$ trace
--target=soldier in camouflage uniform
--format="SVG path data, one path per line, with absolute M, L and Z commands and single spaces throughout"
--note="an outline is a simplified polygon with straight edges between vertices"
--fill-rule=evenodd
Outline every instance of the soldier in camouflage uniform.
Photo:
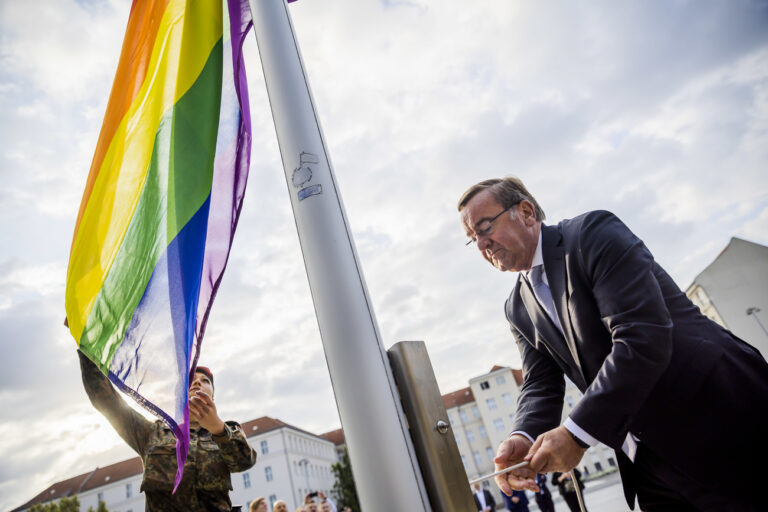
M 176 493 L 172 494 L 176 471 L 176 437 L 162 421 L 149 421 L 134 410 L 121 398 L 108 379 L 88 358 L 78 351 L 84 387 L 94 407 L 106 417 L 118 433 L 142 458 L 144 471 L 141 489 L 145 494 L 147 512 L 186 512 L 231 511 L 229 492 L 232 488 L 230 474 L 247 470 L 256 463 L 256 452 L 250 447 L 239 424 L 232 421 L 223 422 L 218 416 L 213 399 L 213 377 L 209 370 L 199 366 L 190 385 L 190 438 L 189 453 L 185 464 L 183 478 Z

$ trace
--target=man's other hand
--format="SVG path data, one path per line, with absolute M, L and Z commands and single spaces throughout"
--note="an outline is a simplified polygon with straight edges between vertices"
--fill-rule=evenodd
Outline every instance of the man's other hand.
M 521 434 L 514 434 L 500 444 L 494 461 L 496 472 L 516 464 L 522 462 L 529 451 L 532 444 L 530 440 Z M 496 482 L 500 490 L 507 495 L 511 495 L 513 490 L 521 490 L 526 489 L 537 493 L 539 489 L 535 482 L 536 473 L 527 467 L 523 467 L 495 477 Z
M 538 437 L 525 458 L 529 463 L 530 468 L 536 473 L 567 472 L 573 469 L 581 460 L 586 450 L 578 445 L 569 432 L 563 425 L 542 434 Z

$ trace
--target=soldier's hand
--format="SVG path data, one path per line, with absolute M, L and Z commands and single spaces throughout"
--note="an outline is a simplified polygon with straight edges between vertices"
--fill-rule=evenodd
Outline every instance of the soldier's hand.
M 566 473 L 574 468 L 580 461 L 586 450 L 578 445 L 565 427 L 561 426 L 542 434 L 538 437 L 525 458 L 529 463 L 531 469 L 539 473 L 560 472 Z
M 189 402 L 190 420 L 196 421 L 204 428 L 215 435 L 222 434 L 225 430 L 226 426 L 223 421 L 219 418 L 215 404 L 212 398 L 205 392 L 201 390 L 192 390 L 190 394 Z
M 521 434 L 514 434 L 499 445 L 495 459 L 494 457 L 495 470 L 498 471 L 523 461 L 529 450 L 532 444 L 530 440 Z M 513 490 L 521 490 L 526 489 L 537 493 L 539 489 L 535 482 L 536 473 L 529 468 L 525 467 L 517 469 L 505 474 L 496 476 L 495 479 L 500 490 L 507 495 L 511 495 Z

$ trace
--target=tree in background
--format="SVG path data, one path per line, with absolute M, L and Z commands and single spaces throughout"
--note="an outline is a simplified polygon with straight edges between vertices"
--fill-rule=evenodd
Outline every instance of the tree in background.
M 335 477 L 335 483 L 332 491 L 338 503 L 338 508 L 349 507 L 355 512 L 361 511 L 359 504 L 357 493 L 346 447 L 341 462 L 332 465 L 332 470 Z
M 99 500 L 97 509 L 95 512 L 105 512 L 109 512 L 105 504 L 105 502 Z M 94 512 L 94 510 L 93 507 L 89 507 L 88 512 Z
M 78 497 L 76 495 L 71 497 L 63 497 L 60 501 L 52 503 L 34 505 L 28 509 L 28 512 L 80 512 L 80 505 Z

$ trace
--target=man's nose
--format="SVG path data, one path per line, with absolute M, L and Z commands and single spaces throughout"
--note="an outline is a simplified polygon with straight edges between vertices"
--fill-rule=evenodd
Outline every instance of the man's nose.
M 481 252 L 485 252 L 489 248 L 490 248 L 493 243 L 489 236 L 481 235 L 476 235 L 476 240 L 477 240 L 476 244 L 478 248 Z

